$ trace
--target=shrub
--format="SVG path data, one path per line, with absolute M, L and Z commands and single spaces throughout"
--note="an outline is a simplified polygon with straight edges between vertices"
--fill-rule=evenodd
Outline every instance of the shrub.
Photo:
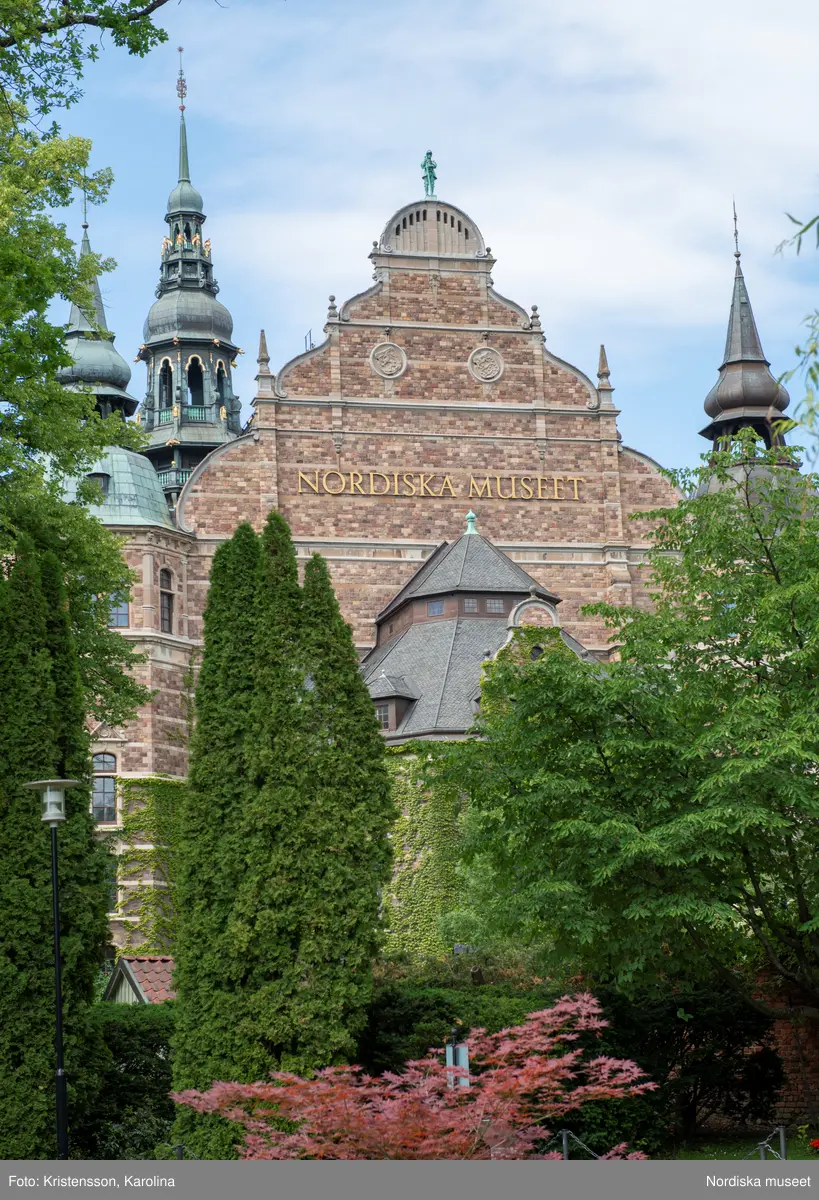
M 169 1139 L 175 1108 L 169 1096 L 171 1085 L 169 1046 L 175 1015 L 173 1001 L 159 1005 L 131 1005 L 100 1003 L 91 1010 L 91 1023 L 104 1045 L 103 1058 L 99 1065 L 96 1091 L 78 1119 L 71 1120 L 71 1156 L 92 1159 L 153 1159 L 154 1146 Z

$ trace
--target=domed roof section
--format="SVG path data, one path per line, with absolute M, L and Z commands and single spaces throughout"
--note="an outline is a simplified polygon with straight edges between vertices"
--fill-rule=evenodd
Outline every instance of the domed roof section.
M 462 209 L 430 196 L 400 209 L 392 216 L 385 226 L 378 244 L 378 252 L 425 256 L 482 257 L 487 254 L 482 234 L 474 222 Z
M 186 179 L 178 183 L 170 194 L 168 201 L 168 214 L 173 215 L 177 213 L 192 213 L 201 214 L 203 209 L 203 200 L 201 195 L 195 187 Z
M 86 315 L 76 303 L 72 304 L 65 340 L 73 361 L 71 365 L 60 369 L 57 374 L 58 381 L 66 386 L 84 387 L 101 396 L 114 397 L 123 402 L 121 406 L 126 415 L 131 415 L 137 406 L 137 401 L 126 392 L 131 376 L 131 368 L 113 345 L 114 335 L 108 329 L 98 278 L 94 277 L 91 288 L 92 311 Z M 80 251 L 80 258 L 91 254 L 86 222 L 83 227 L 84 231 Z
M 233 332 L 233 320 L 229 311 L 209 291 L 179 289 L 165 292 L 152 306 L 144 324 L 143 339 L 146 344 L 178 335 L 220 340 L 230 343 Z
M 141 454 L 119 447 L 113 446 L 95 463 L 85 478 L 93 478 L 102 488 L 104 495 L 103 503 L 87 506 L 90 512 L 107 526 L 124 526 L 143 525 L 174 528 L 164 493 L 155 469 L 151 462 Z M 75 501 L 81 479 L 66 480 L 63 497 L 68 501 Z
M 719 379 L 707 396 L 704 403 L 705 411 L 712 420 L 707 429 L 702 431 L 704 437 L 714 437 L 721 426 L 740 427 L 736 424 L 769 425 L 788 407 L 790 400 L 788 392 L 772 375 L 769 362 L 763 352 L 740 262 L 740 256 L 737 250 L 734 284 L 724 358 L 719 370 Z

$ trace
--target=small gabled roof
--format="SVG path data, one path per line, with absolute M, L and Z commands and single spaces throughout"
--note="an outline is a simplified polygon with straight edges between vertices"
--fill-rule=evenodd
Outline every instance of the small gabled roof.
M 553 604 L 559 603 L 559 599 L 542 586 L 502 551 L 476 531 L 474 514 L 467 515 L 467 531 L 454 543 L 441 543 L 403 588 L 376 618 L 379 623 L 409 600 L 455 592 L 492 592 L 526 594 L 534 594 Z
M 169 956 L 145 956 L 121 955 L 106 988 L 104 999 L 112 999 L 117 991 L 120 979 L 124 976 L 133 991 L 138 1003 L 159 1003 L 174 999 L 176 994 L 173 985 L 174 959 Z
M 415 683 L 403 675 L 393 675 L 389 676 L 382 670 L 381 674 L 374 678 L 372 682 L 368 685 L 371 697 L 375 700 L 393 698 L 403 698 L 415 701 L 421 697 L 421 692 Z

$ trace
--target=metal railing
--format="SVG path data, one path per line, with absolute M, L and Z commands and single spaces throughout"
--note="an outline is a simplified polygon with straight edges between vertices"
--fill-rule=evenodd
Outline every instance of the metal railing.
M 157 471 L 157 476 L 162 487 L 167 487 L 182 486 L 187 480 L 191 473 L 191 469 L 174 468 Z

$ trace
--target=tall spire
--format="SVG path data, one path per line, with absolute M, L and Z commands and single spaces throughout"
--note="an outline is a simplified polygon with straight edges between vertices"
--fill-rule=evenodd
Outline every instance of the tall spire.
M 59 370 L 57 378 L 67 387 L 79 387 L 95 394 L 98 412 L 105 417 L 118 410 L 125 416 L 131 416 L 137 408 L 137 401 L 126 392 L 131 376 L 131 369 L 114 346 L 114 334 L 109 331 L 98 278 L 95 273 L 90 286 L 92 304 L 90 313 L 84 312 L 76 302 L 72 303 L 65 335 L 66 345 L 72 357 L 72 364 Z M 80 249 L 80 259 L 92 255 L 88 232 L 87 209 L 87 193 L 83 191 L 83 232 Z
M 754 428 L 769 446 L 777 439 L 771 424 L 780 418 L 789 403 L 789 393 L 775 379 L 769 369 L 770 365 L 763 352 L 741 265 L 736 210 L 734 205 L 735 274 L 724 356 L 719 371 L 719 379 L 706 398 L 704 408 L 712 422 L 700 433 L 713 442 L 730 437 L 743 428 Z
M 179 159 L 178 182 L 168 199 L 168 214 L 182 213 L 202 214 L 203 203 L 201 195 L 191 184 L 185 112 L 186 106 L 184 102 L 187 94 L 187 84 L 182 62 L 183 46 L 178 48 L 179 58 L 179 68 L 176 89 L 179 100 L 180 121 L 179 140 Z

